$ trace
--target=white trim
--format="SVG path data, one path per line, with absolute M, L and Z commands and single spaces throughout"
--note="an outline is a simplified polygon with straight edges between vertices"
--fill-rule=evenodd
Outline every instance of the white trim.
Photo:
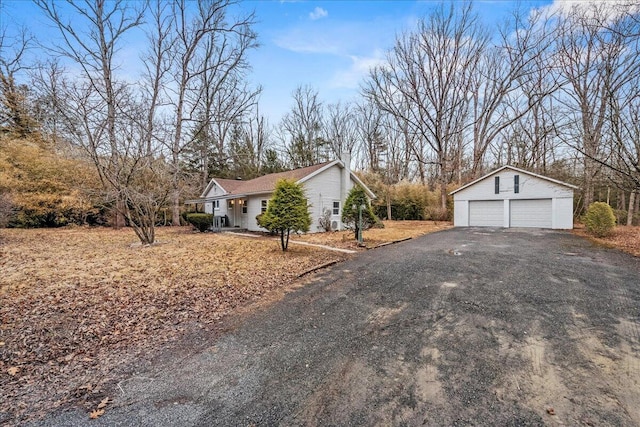
M 335 160 L 331 162 L 311 173 L 301 178 L 296 182 L 299 183 L 303 183 L 315 176 L 323 172 L 333 166 L 337 164 L 341 164 L 340 160 Z
M 303 183 L 333 166 L 337 165 L 342 168 L 346 167 L 341 160 L 334 160 L 321 168 L 309 174 L 297 181 L 297 183 Z M 363 188 L 370 199 L 375 199 L 376 197 L 374 193 L 350 170 L 350 176 L 357 184 Z
M 207 195 L 209 191 L 210 191 L 213 184 L 217 185 L 225 193 L 230 193 L 218 182 L 217 182 L 215 178 L 212 178 L 205 189 L 201 194 L 200 198 L 206 198 Z
M 509 169 L 541 179 L 547 181 L 574 189 L 580 189 L 577 186 L 560 181 L 531 172 L 508 165 L 505 165 L 500 168 L 485 175 L 455 190 L 449 193 L 450 196 L 473 185 L 505 169 Z

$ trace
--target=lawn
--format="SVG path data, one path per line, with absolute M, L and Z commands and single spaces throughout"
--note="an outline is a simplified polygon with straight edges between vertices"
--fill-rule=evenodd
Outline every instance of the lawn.
M 131 230 L 121 230 L 80 228 L 25 230 L 0 229 L 0 358 L 0 423 L 19 423 L 71 402 L 84 404 L 88 411 L 105 398 L 133 363 L 152 356 L 154 350 L 171 345 L 193 331 L 213 333 L 221 318 L 253 301 L 278 297 L 274 289 L 283 289 L 301 273 L 326 262 L 341 260 L 346 255 L 311 247 L 293 245 L 287 253 L 280 251 L 278 242 L 248 239 L 227 234 L 195 233 L 186 228 L 159 228 L 157 245 L 141 248 Z
M 363 231 L 363 240 L 366 248 L 372 248 L 382 244 L 389 243 L 395 241 L 419 236 L 452 227 L 452 222 L 436 221 L 383 221 L 384 228 L 374 228 Z M 357 243 L 354 238 L 354 232 L 349 230 L 324 233 L 318 233 L 296 236 L 292 236 L 292 240 L 298 240 L 313 243 L 321 244 L 348 249 L 358 249 Z

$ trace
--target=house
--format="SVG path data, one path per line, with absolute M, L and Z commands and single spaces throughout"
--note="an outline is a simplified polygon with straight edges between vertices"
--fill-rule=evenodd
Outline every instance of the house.
M 319 221 L 325 209 L 330 210 L 332 229 L 337 230 L 343 229 L 341 218 L 343 205 L 350 190 L 355 184 L 360 185 L 372 200 L 375 196 L 358 177 L 354 175 L 349 166 L 349 157 L 343 155 L 346 161 L 336 160 L 294 170 L 270 174 L 246 181 L 229 179 L 213 178 L 204 190 L 199 199 L 186 202 L 204 204 L 204 211 L 227 219 L 226 227 L 236 227 L 253 231 L 265 231 L 257 225 L 256 216 L 266 211 L 268 202 L 271 197 L 277 182 L 281 179 L 292 179 L 304 186 L 312 221 L 310 232 L 326 231 L 320 226 Z
M 559 229 L 573 229 L 573 191 L 578 188 L 573 185 L 510 166 L 504 166 L 450 193 L 454 199 L 454 226 L 461 227 L 476 226 L 499 227 L 525 227 Z

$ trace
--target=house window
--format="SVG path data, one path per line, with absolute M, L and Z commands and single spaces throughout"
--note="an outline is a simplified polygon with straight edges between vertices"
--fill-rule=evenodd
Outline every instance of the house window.
M 495 187 L 494 192 L 495 190 L 495 194 L 499 194 L 500 192 L 500 180 L 498 176 L 496 176 L 494 180 Z
M 220 207 L 220 202 L 219 200 L 215 200 L 213 203 L 214 209 L 219 209 Z
M 333 204 L 332 214 L 335 215 L 339 215 L 340 211 L 340 202 L 338 201 L 334 201 Z
M 248 202 L 247 200 L 243 200 L 241 201 L 242 207 L 242 213 L 245 214 L 247 213 Z
M 519 193 L 519 175 L 514 175 L 514 193 Z
M 261 200 L 261 213 L 262 213 L 266 212 L 268 205 L 268 200 Z

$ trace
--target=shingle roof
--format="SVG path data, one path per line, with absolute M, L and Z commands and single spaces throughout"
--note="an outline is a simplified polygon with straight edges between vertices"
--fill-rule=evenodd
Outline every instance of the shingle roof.
M 289 171 L 270 174 L 246 181 L 214 178 L 223 188 L 229 195 L 242 194 L 264 193 L 274 191 L 277 180 L 284 179 L 289 179 L 298 181 L 315 172 L 332 162 L 326 162 L 310 166 Z

